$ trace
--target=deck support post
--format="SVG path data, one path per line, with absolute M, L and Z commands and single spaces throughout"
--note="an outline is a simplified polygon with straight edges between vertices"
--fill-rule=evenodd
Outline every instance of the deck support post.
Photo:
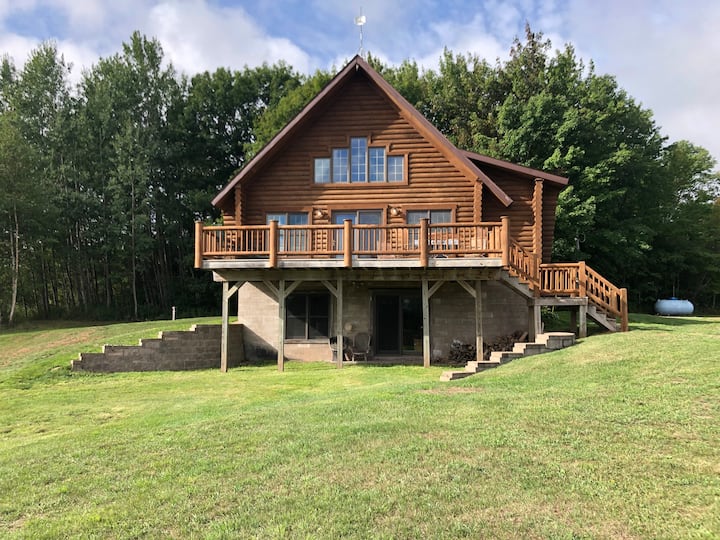
M 529 318 L 528 341 L 533 342 L 537 339 L 538 335 L 542 333 L 542 328 L 541 305 L 532 300 L 529 306 Z
M 587 304 L 583 304 L 578 306 L 579 324 L 579 329 L 578 334 L 579 338 L 587 338 L 587 311 L 588 307 Z
M 285 287 L 286 283 L 284 279 L 280 279 L 279 282 L 278 293 L 279 319 L 279 331 L 277 351 L 277 368 L 279 372 L 284 372 L 284 342 L 285 330 L 286 308 L 286 296 Z
M 344 352 L 344 337 L 343 314 L 343 281 L 340 277 L 337 281 L 336 292 L 337 290 L 336 299 L 336 333 L 337 339 L 336 368 L 343 368 Z
M 222 312 L 221 335 L 221 357 L 220 368 L 221 372 L 227 372 L 228 356 L 229 312 L 229 283 L 226 281 L 222 281 Z
M 228 366 L 228 346 L 229 324 L 229 300 L 240 288 L 244 282 L 237 282 L 231 288 L 228 281 L 222 281 L 222 299 L 221 346 L 220 368 L 221 372 L 227 372 Z
M 480 362 L 484 360 L 484 348 L 483 325 L 482 285 L 482 280 L 476 280 L 474 285 L 475 295 L 475 306 L 476 332 L 476 360 Z
M 422 278 L 422 309 L 423 331 L 423 367 L 427 368 L 430 367 L 431 356 L 430 345 L 430 326 L 429 303 L 429 296 L 430 298 L 429 290 L 428 279 L 425 277 Z

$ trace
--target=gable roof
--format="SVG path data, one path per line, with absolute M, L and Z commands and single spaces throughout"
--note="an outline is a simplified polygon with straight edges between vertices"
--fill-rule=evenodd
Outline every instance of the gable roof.
M 400 113 L 454 165 L 469 178 L 486 186 L 506 208 L 514 201 L 478 166 L 478 162 L 498 166 L 535 177 L 539 177 L 566 184 L 566 179 L 484 156 L 460 150 L 453 144 L 360 56 L 356 55 L 309 103 L 248 162 L 216 196 L 212 201 L 213 206 L 220 206 L 225 198 L 230 194 L 237 184 L 250 178 L 276 155 L 294 134 L 296 134 L 321 106 L 339 92 L 346 83 L 354 77 L 356 72 L 362 71 L 384 96 L 398 108 Z

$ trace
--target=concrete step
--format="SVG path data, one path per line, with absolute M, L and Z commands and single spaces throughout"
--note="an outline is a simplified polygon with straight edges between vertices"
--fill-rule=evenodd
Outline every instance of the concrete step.
M 522 358 L 524 355 L 521 353 L 510 351 L 493 351 L 490 355 L 490 361 L 495 363 L 499 365 L 507 363 L 515 359 Z
M 447 382 L 447 381 L 458 380 L 475 374 L 473 372 L 469 372 L 462 370 L 454 370 L 452 371 L 445 371 L 441 374 L 440 381 Z
M 487 369 L 493 368 L 509 362 L 513 360 L 533 355 L 540 354 L 554 350 L 558 350 L 575 344 L 575 337 L 573 333 L 565 332 L 548 332 L 550 333 L 539 334 L 536 342 L 528 343 L 515 343 L 512 351 L 492 351 L 489 360 L 485 361 L 468 361 L 464 370 L 444 371 L 439 379 L 442 381 L 450 381 L 459 379 L 473 375 Z
M 522 356 L 527 356 L 544 353 L 548 351 L 546 345 L 542 343 L 532 342 L 530 343 L 516 343 L 513 347 L 512 353 L 518 353 Z
M 493 368 L 498 366 L 499 362 L 491 359 L 486 361 L 468 361 L 465 367 L 465 371 L 473 373 L 476 373 L 485 369 Z
M 575 344 L 575 335 L 571 332 L 547 332 L 537 336 L 536 342 L 545 344 L 548 350 L 558 350 Z

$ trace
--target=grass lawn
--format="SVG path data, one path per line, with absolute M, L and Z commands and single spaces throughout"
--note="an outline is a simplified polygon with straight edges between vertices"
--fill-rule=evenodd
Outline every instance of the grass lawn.
M 223 374 L 216 370 L 165 373 L 73 374 L 68 363 L 80 351 L 96 351 L 103 342 L 134 343 L 139 336 L 153 337 L 158 328 L 186 328 L 192 321 L 32 329 L 0 333 L 0 538 L 719 538 L 720 526 L 720 318 L 674 319 L 635 315 L 630 333 L 595 335 L 564 351 L 518 360 L 500 368 L 456 382 L 439 383 L 442 368 L 350 366 L 340 370 L 326 363 L 287 363 L 283 374 L 274 365 L 237 368 Z

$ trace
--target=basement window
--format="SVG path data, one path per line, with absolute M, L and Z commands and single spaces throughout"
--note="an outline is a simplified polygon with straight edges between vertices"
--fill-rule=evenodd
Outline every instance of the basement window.
M 329 293 L 293 293 L 286 299 L 286 324 L 285 339 L 306 339 L 328 338 L 330 303 Z

